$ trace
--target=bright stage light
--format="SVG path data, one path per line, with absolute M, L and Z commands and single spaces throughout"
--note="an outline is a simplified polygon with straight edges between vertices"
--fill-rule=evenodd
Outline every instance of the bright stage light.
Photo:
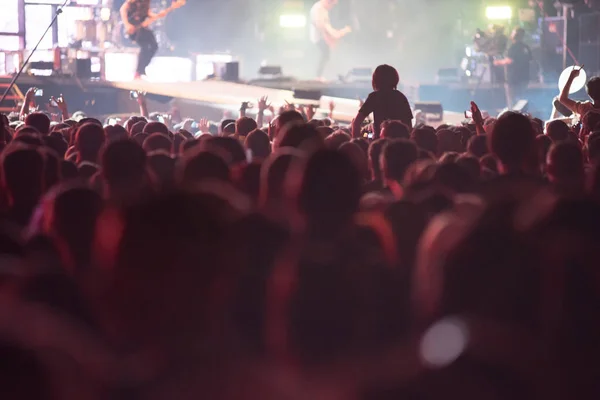
M 285 14 L 281 15 L 279 19 L 280 27 L 285 28 L 302 28 L 306 27 L 306 16 L 299 14 Z
M 491 20 L 510 20 L 512 17 L 512 8 L 509 6 L 487 6 L 486 9 L 486 17 Z

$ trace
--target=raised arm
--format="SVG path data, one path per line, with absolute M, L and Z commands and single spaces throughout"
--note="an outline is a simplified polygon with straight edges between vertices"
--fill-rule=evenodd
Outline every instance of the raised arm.
M 574 79 L 578 77 L 580 73 L 580 68 L 574 68 L 571 73 L 567 81 L 561 91 L 559 99 L 560 103 L 571 110 L 571 111 L 576 112 L 577 104 L 578 103 L 571 99 L 569 97 L 570 90 Z
M 364 120 L 369 116 L 359 111 L 355 117 L 352 123 L 352 137 L 355 138 L 359 138 L 361 133 L 362 124 Z

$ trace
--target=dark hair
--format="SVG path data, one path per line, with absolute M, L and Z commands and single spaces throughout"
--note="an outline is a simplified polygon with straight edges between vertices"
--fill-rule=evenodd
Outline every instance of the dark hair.
M 35 127 L 40 133 L 44 135 L 48 134 L 50 130 L 50 126 L 51 122 L 49 117 L 43 113 L 39 112 L 34 113 L 30 114 L 25 118 L 25 125 Z
M 566 179 L 583 178 L 584 174 L 584 164 L 583 153 L 577 144 L 566 141 L 552 144 L 547 156 L 547 170 L 550 176 L 560 179 Z
M 245 148 L 251 150 L 253 157 L 260 158 L 264 158 L 268 157 L 271 153 L 271 144 L 267 133 L 259 129 L 255 129 L 246 136 L 245 143 Z
M 389 141 L 383 150 L 382 156 L 383 160 L 383 173 L 385 178 L 391 180 L 402 183 L 406 171 L 410 165 L 418 159 L 418 149 L 414 143 L 405 139 L 397 139 L 395 140 Z
M 372 79 L 372 85 L 374 90 L 396 89 L 400 81 L 399 76 L 397 71 L 394 67 L 384 64 L 377 67 L 373 74 Z
M 533 161 L 529 158 L 535 156 L 535 132 L 531 120 L 526 116 L 516 112 L 509 111 L 500 116 L 496 122 L 492 131 L 488 136 L 488 145 L 490 150 L 502 164 L 518 168 L 525 166 L 528 161 Z
M 258 127 L 256 122 L 254 119 L 247 117 L 240 117 L 236 122 L 236 132 L 239 136 L 246 137 L 247 135 Z
M 381 155 L 384 147 L 388 142 L 388 140 L 383 138 L 379 138 L 372 142 L 369 147 L 368 152 L 368 156 L 369 164 L 371 171 L 373 179 L 379 180 L 382 178 L 380 162 Z
M 172 146 L 172 140 L 167 136 L 161 133 L 153 133 L 143 141 L 143 149 L 148 153 L 154 151 L 161 150 L 165 151 L 170 154 Z
M 219 130 L 221 134 L 225 132 L 225 129 L 229 124 L 234 123 L 234 125 L 236 121 L 233 119 L 225 119 L 221 121 L 219 128 Z
M 556 120 L 549 122 L 546 128 L 546 134 L 551 138 L 553 142 L 563 141 L 569 139 L 569 127 L 564 121 L 560 120 Z
M 599 102 L 600 102 L 600 77 L 593 77 L 587 82 L 586 87 L 586 91 L 588 95 L 594 102 L 594 103 Z
M 196 183 L 208 179 L 214 179 L 227 182 L 230 180 L 230 170 L 225 160 L 220 155 L 213 152 L 203 150 L 198 147 L 186 153 L 180 161 L 180 163 L 177 167 L 177 174 L 178 182 L 183 185 L 192 183 Z
M 431 153 L 435 154 L 437 153 L 438 141 L 435 129 L 431 127 L 424 126 L 419 128 L 414 129 L 411 134 L 411 137 L 418 147 Z
M 313 144 L 319 147 L 323 147 L 324 141 L 321 134 L 317 130 L 317 129 L 303 122 L 293 122 L 286 125 L 279 133 L 277 147 L 280 148 L 285 147 L 300 148 L 306 144 Z
M 143 132 L 148 134 L 151 135 L 155 133 L 160 133 L 166 136 L 170 136 L 170 133 L 166 125 L 160 122 L 150 122 L 144 126 Z
M 77 130 L 75 140 L 75 146 L 81 158 L 96 163 L 98 160 L 98 155 L 105 142 L 105 133 L 103 127 L 93 123 L 88 123 L 83 125 Z
M 120 185 L 127 185 L 133 182 L 138 183 L 143 180 L 145 176 L 147 159 L 146 154 L 140 145 L 131 139 L 112 142 L 108 144 L 104 150 L 102 156 L 102 174 L 109 186 Z
M 470 138 L 467 144 L 467 149 L 468 153 L 478 158 L 479 159 L 489 152 L 488 151 L 487 136 L 485 135 L 475 135 Z
M 410 139 L 410 129 L 403 122 L 394 120 L 389 120 L 385 121 L 381 124 L 381 133 L 382 137 L 389 139 Z
M 130 136 L 132 137 L 136 135 L 137 134 L 143 133 L 144 129 L 147 124 L 148 123 L 144 120 L 134 123 L 130 130 Z

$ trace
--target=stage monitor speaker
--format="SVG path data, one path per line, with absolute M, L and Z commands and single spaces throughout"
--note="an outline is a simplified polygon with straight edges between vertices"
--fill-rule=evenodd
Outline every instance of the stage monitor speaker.
M 283 74 L 281 66 L 270 65 L 266 65 L 260 67 L 258 74 L 262 76 L 268 75 L 269 76 L 280 76 Z
M 463 74 L 459 68 L 442 68 L 437 71 L 436 77 L 436 83 L 457 83 L 461 82 L 461 78 Z
M 442 104 L 439 102 L 415 102 L 414 107 L 415 105 L 415 110 L 419 110 L 425 115 L 427 119 L 434 121 L 439 121 L 443 120 L 444 113 Z
M 322 95 L 321 91 L 317 90 L 305 90 L 297 89 L 293 89 L 295 99 L 310 100 L 318 101 L 321 99 Z
M 76 69 L 76 75 L 78 78 L 85 79 L 89 79 L 93 77 L 92 70 L 92 65 L 91 58 L 88 58 L 84 59 L 76 59 L 75 65 Z
M 235 61 L 236 62 L 229 62 L 225 63 L 223 68 L 219 77 L 224 81 L 233 82 L 239 82 L 239 62 Z

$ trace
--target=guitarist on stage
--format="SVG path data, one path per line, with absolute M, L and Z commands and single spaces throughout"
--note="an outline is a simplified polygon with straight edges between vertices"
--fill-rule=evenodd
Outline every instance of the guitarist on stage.
M 324 80 L 323 73 L 330 56 L 331 49 L 336 45 L 338 40 L 342 38 L 351 32 L 350 26 L 340 30 L 334 29 L 331 25 L 329 15 L 329 11 L 337 4 L 338 0 L 319 0 L 312 7 L 310 13 L 310 40 L 319 48 L 320 56 L 317 72 L 317 76 L 320 80 Z
M 120 10 L 120 14 L 124 24 L 127 35 L 135 42 L 139 45 L 141 50 L 138 57 L 138 64 L 135 76 L 135 79 L 139 79 L 146 74 L 146 68 L 150 63 L 158 49 L 158 45 L 154 34 L 149 28 L 150 24 L 155 21 L 166 16 L 171 11 L 184 5 L 186 0 L 175 0 L 170 7 L 156 14 L 150 11 L 150 0 L 126 0 Z

